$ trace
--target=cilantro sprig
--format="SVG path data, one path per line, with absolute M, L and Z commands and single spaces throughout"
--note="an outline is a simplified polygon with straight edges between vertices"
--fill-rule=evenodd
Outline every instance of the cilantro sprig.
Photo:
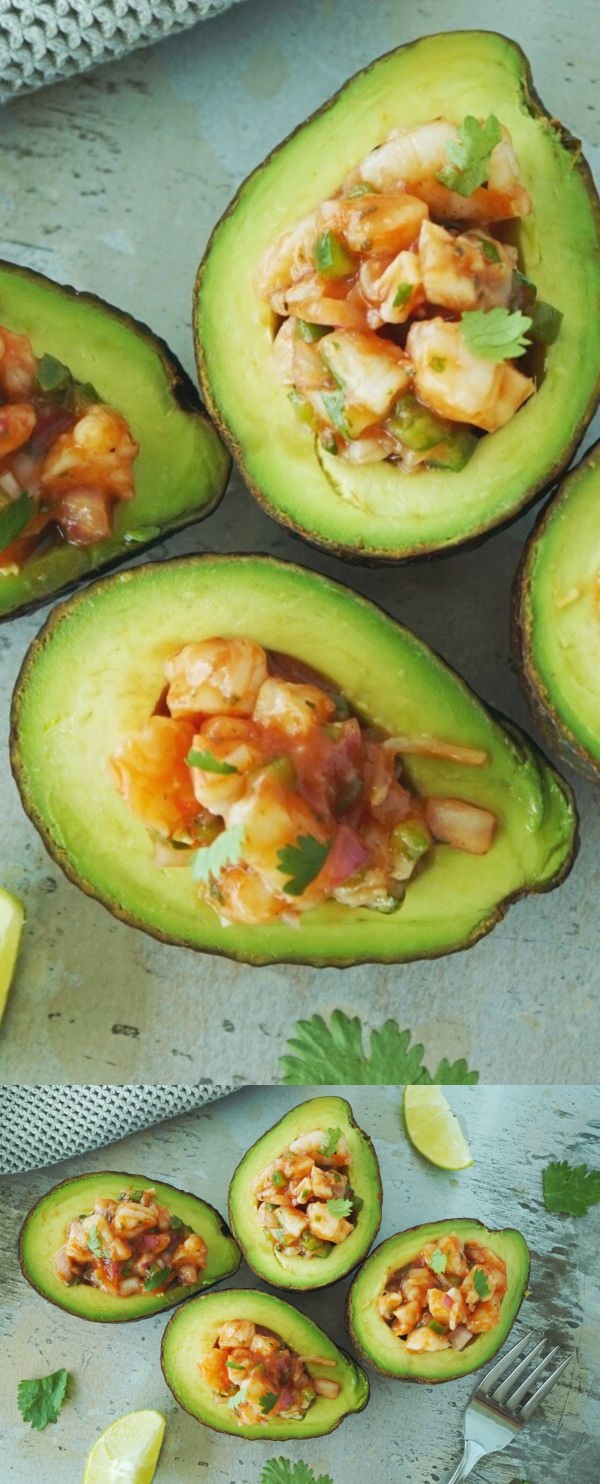
M 335 1010 L 328 1023 L 320 1014 L 296 1022 L 293 1037 L 287 1042 L 287 1051 L 281 1059 L 282 1083 L 292 1085 L 360 1085 L 371 1084 L 404 1085 L 416 1083 L 470 1085 L 479 1082 L 479 1073 L 470 1070 L 463 1057 L 452 1064 L 444 1057 L 432 1073 L 422 1064 L 426 1049 L 419 1043 L 411 1046 L 411 1030 L 402 1030 L 394 1019 L 387 1020 L 380 1028 L 371 1031 L 369 1049 L 365 1052 L 363 1027 L 358 1016 L 350 1017 L 340 1010 Z
M 66 1369 L 62 1368 L 47 1376 L 28 1380 L 22 1380 L 18 1383 L 17 1394 L 18 1406 L 24 1421 L 30 1423 L 36 1430 L 41 1431 L 50 1423 L 56 1423 L 60 1411 L 66 1397 L 69 1374 Z
M 294 896 L 300 896 L 317 876 L 325 863 L 333 842 L 329 840 L 321 842 L 311 835 L 299 835 L 296 844 L 283 847 L 277 854 L 278 870 L 289 879 L 283 885 L 284 893 Z
M 208 883 L 211 877 L 217 878 L 222 870 L 228 865 L 237 863 L 243 853 L 245 832 L 243 824 L 238 824 L 222 831 L 210 845 L 201 848 L 195 852 L 192 868 L 192 878 L 196 881 Z
M 347 1219 L 351 1214 L 353 1209 L 352 1200 L 345 1198 L 332 1198 L 327 1201 L 327 1210 L 334 1217 Z
M 447 1255 L 436 1249 L 432 1253 L 428 1263 L 428 1265 L 436 1274 L 445 1273 L 447 1266 Z
M 484 1270 L 480 1268 L 476 1268 L 473 1272 L 473 1283 L 477 1294 L 480 1300 L 484 1300 L 490 1297 L 492 1290 L 491 1285 Z
M 312 1469 L 302 1461 L 293 1462 L 281 1457 L 276 1459 L 271 1459 L 264 1465 L 260 1478 L 260 1484 L 334 1484 L 330 1474 L 323 1474 L 316 1477 Z
M 321 1155 L 326 1158 L 331 1158 L 335 1153 L 339 1141 L 341 1137 L 341 1128 L 328 1128 L 325 1132 L 325 1136 L 320 1148 Z
M 530 343 L 525 337 L 532 324 L 531 317 L 523 314 L 518 310 L 511 312 L 505 307 L 498 306 L 488 310 L 464 311 L 461 317 L 462 334 L 466 345 L 473 354 L 483 359 L 496 362 L 521 356 Z
M 158 1266 L 153 1266 L 148 1271 L 144 1283 L 144 1291 L 151 1292 L 160 1288 L 171 1279 L 173 1275 L 171 1269 Z
M 89 1249 L 97 1260 L 101 1262 L 105 1260 L 106 1254 L 101 1238 L 99 1234 L 97 1224 L 95 1224 L 89 1228 L 87 1236 L 87 1244 Z
M 592 1204 L 600 1203 L 600 1170 L 592 1171 L 584 1163 L 573 1167 L 565 1160 L 551 1163 L 544 1169 L 542 1178 L 545 1207 L 550 1212 L 575 1216 L 585 1215 Z
M 224 775 L 230 775 L 237 774 L 239 770 L 235 766 L 217 758 L 210 750 L 191 749 L 186 758 L 187 765 L 208 772 Z
M 467 115 L 457 130 L 456 136 L 448 141 L 447 153 L 450 163 L 436 174 L 436 179 L 450 190 L 464 197 L 469 196 L 489 179 L 489 162 L 492 151 L 501 140 L 501 129 L 498 119 L 492 113 L 482 124 L 473 116 Z
M 263 1415 L 268 1415 L 273 1409 L 277 1402 L 278 1398 L 277 1394 L 272 1392 L 264 1393 L 260 1398 L 260 1408 Z

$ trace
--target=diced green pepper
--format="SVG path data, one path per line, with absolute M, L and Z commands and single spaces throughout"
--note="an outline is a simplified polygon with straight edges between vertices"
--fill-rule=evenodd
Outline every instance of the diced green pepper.
M 340 390 L 336 391 L 326 391 L 321 394 L 323 404 L 330 421 L 344 436 L 348 436 L 348 428 L 345 411 L 345 402 L 344 393 Z
M 311 426 L 314 426 L 315 421 L 313 408 L 306 398 L 294 388 L 293 388 L 288 391 L 288 398 L 298 415 L 301 421 Z
M 322 338 L 330 332 L 330 327 L 298 319 L 296 323 L 295 335 L 308 343 L 315 342 Z
M 69 388 L 72 382 L 72 377 L 69 368 L 52 355 L 44 354 L 39 361 L 37 379 L 39 389 L 44 393 L 51 394 L 61 393 Z
M 532 313 L 532 321 L 529 333 L 532 339 L 546 345 L 552 345 L 556 340 L 560 330 L 563 318 L 562 312 L 543 300 L 537 300 Z
M 354 271 L 356 260 L 336 234 L 329 230 L 322 233 L 316 240 L 313 247 L 313 261 L 318 272 L 325 277 L 333 279 L 339 279 L 347 277 Z
M 283 754 L 274 758 L 268 763 L 267 768 L 270 773 L 274 774 L 284 788 L 294 788 L 296 781 L 296 772 L 292 758 L 289 755 Z
M 413 291 L 413 285 L 408 282 L 403 282 L 398 285 L 393 300 L 393 308 L 400 308 L 404 307 L 410 298 Z
M 436 448 L 427 462 L 433 468 L 438 468 L 454 472 L 458 472 L 464 468 L 474 453 L 479 440 L 476 435 L 467 428 L 456 424 L 450 424 L 451 430 L 443 445 Z
M 323 1257 L 327 1256 L 331 1249 L 331 1244 L 323 1241 L 316 1237 L 310 1232 L 305 1232 L 302 1236 L 302 1244 L 306 1250 L 316 1257 Z
M 6 550 L 11 544 L 25 529 L 35 511 L 35 501 L 28 493 L 22 492 L 16 499 L 8 502 L 0 511 L 0 553 Z
M 443 441 L 450 426 L 449 421 L 439 418 L 419 402 L 412 392 L 406 392 L 398 399 L 387 425 L 391 432 L 401 440 L 411 450 L 423 452 L 437 446 Z
M 410 860 L 417 860 L 427 851 L 431 843 L 431 837 L 425 825 L 419 819 L 407 819 L 396 826 L 392 834 L 391 841 L 393 850 L 405 856 Z

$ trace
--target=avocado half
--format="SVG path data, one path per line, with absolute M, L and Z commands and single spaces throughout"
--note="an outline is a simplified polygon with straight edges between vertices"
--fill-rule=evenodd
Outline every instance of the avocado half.
M 238 1289 L 200 1296 L 176 1312 L 167 1325 L 162 1342 L 161 1363 L 166 1383 L 180 1406 L 200 1422 L 214 1430 L 253 1440 L 286 1440 L 321 1436 L 333 1432 L 349 1414 L 363 1411 L 369 1398 L 369 1383 L 363 1370 L 347 1352 L 339 1348 L 320 1327 L 278 1296 L 254 1290 Z M 200 1355 L 214 1346 L 219 1329 L 224 1323 L 238 1319 L 248 1319 L 280 1336 L 299 1355 L 335 1361 L 335 1366 L 321 1366 L 312 1359 L 306 1368 L 313 1377 L 338 1381 L 340 1392 L 336 1400 L 317 1396 L 303 1419 L 284 1421 L 270 1418 L 259 1425 L 245 1425 L 236 1422 L 223 1400 L 218 1398 L 202 1379 L 198 1367 Z
M 274 1286 L 286 1289 L 306 1290 L 326 1286 L 338 1281 L 360 1263 L 374 1240 L 380 1225 L 383 1194 L 378 1160 L 371 1140 L 355 1122 L 350 1104 L 343 1098 L 332 1096 L 306 1100 L 288 1112 L 248 1150 L 234 1173 L 229 1192 L 229 1221 L 247 1263 L 258 1275 Z M 339 1128 L 347 1141 L 351 1157 L 350 1182 L 353 1192 L 362 1202 L 353 1232 L 324 1258 L 308 1259 L 276 1253 L 263 1228 L 259 1225 L 252 1190 L 253 1182 L 263 1169 L 279 1157 L 293 1139 L 316 1128 Z
M 503 1345 L 515 1321 L 527 1289 L 530 1267 L 530 1255 L 524 1237 L 516 1230 L 491 1231 L 476 1219 L 459 1218 L 420 1225 L 393 1236 L 379 1245 L 361 1267 L 352 1284 L 347 1301 L 347 1325 L 354 1344 L 362 1356 L 381 1373 L 404 1380 L 431 1384 L 457 1379 L 487 1364 Z M 380 1315 L 377 1308 L 377 1300 L 390 1274 L 409 1263 L 428 1241 L 435 1241 L 455 1231 L 464 1241 L 479 1241 L 498 1254 L 506 1263 L 508 1287 L 501 1305 L 500 1321 L 492 1331 L 475 1337 L 462 1351 L 448 1350 L 420 1354 L 408 1352 Z
M 115 504 L 113 530 L 106 540 L 88 547 L 77 547 L 60 538 L 53 547 L 33 556 L 17 575 L 0 577 L 0 621 L 31 610 L 89 576 L 130 558 L 176 531 L 207 516 L 217 505 L 225 489 L 230 469 L 229 456 L 207 417 L 192 382 L 164 342 L 141 323 L 93 295 L 60 285 L 34 271 L 0 260 L 0 298 L 3 320 L 12 331 L 29 335 L 36 353 L 53 355 L 68 366 L 77 380 L 94 385 L 101 398 L 123 414 L 140 446 L 134 469 L 135 497 Z
M 58 1184 L 39 1200 L 26 1217 L 19 1236 L 19 1259 L 24 1278 L 47 1300 L 77 1317 L 95 1322 L 116 1323 L 142 1319 L 171 1308 L 193 1295 L 233 1275 L 241 1265 L 241 1253 L 226 1224 L 213 1206 L 196 1196 L 143 1175 L 111 1170 L 84 1174 Z M 163 1204 L 204 1239 L 207 1245 L 207 1265 L 195 1287 L 177 1286 L 162 1295 L 152 1292 L 126 1297 L 111 1296 L 87 1284 L 67 1285 L 55 1276 L 52 1257 L 64 1242 L 68 1224 L 76 1217 L 92 1211 L 95 1196 L 117 1197 L 125 1183 L 133 1187 L 152 1186 Z
M 27 653 L 13 697 L 11 760 L 22 802 L 49 850 L 70 879 L 125 921 L 163 940 L 257 964 L 290 961 L 322 966 L 433 957 L 470 945 L 500 921 L 512 899 L 556 886 L 570 869 L 576 849 L 576 809 L 569 787 L 513 723 L 500 723 L 466 685 L 424 643 L 368 601 L 313 571 L 258 556 L 201 556 L 138 567 L 99 582 L 55 609 Z M 389 733 L 423 733 L 488 750 L 489 766 L 472 769 L 425 757 L 407 759 L 406 775 L 418 792 L 464 797 L 496 813 L 502 822 L 489 854 L 477 857 L 437 845 L 396 913 L 387 915 L 330 902 L 304 915 L 299 925 L 223 925 L 210 907 L 200 902 L 188 869 L 157 869 L 148 831 L 130 812 L 110 780 L 106 764 L 122 735 L 151 714 L 163 688 L 165 658 L 185 643 L 213 635 L 248 637 L 318 668 L 359 714 Z
M 600 366 L 600 208 L 590 172 L 577 141 L 545 111 L 533 88 L 529 63 L 517 43 L 492 31 L 464 31 L 428 36 L 395 50 L 360 72 L 268 158 L 243 185 L 213 233 L 198 274 L 195 303 L 195 329 L 198 366 L 204 397 L 250 488 L 267 512 L 308 540 L 352 559 L 392 561 L 431 554 L 476 540 L 516 516 L 565 467 L 593 412 L 598 397 Z M 299 419 L 273 369 L 271 355 L 274 319 L 269 306 L 258 299 L 252 281 L 267 245 L 339 189 L 344 177 L 394 128 L 409 128 L 443 114 L 458 124 L 468 113 L 483 117 L 494 112 L 511 133 L 526 186 L 534 197 L 534 211 L 518 228 L 521 269 L 536 283 L 540 297 L 564 313 L 558 340 L 547 351 L 543 386 L 502 430 L 481 439 L 473 457 L 460 474 L 430 470 L 408 475 L 389 463 L 358 466 L 317 450 L 313 433 Z
M 513 649 L 523 687 L 534 716 L 544 734 L 574 767 L 600 780 L 600 444 L 599 440 L 567 477 L 541 513 L 525 547 L 513 589 Z

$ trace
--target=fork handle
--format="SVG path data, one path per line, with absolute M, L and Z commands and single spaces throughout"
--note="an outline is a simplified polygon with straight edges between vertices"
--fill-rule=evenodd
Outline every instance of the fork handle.
M 481 1458 L 485 1455 L 486 1449 L 482 1447 L 477 1443 L 473 1441 L 467 1441 L 465 1444 L 463 1457 L 457 1468 L 446 1484 L 458 1484 L 468 1476 Z

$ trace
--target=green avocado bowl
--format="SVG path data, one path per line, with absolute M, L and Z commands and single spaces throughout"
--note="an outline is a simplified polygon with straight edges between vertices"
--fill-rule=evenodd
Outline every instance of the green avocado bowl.
M 126 922 L 165 941 L 257 964 L 281 962 L 344 966 L 366 961 L 398 962 L 444 954 L 470 945 L 493 927 L 517 897 L 550 889 L 564 879 L 576 849 L 576 810 L 569 787 L 518 728 L 495 717 L 458 676 L 418 638 L 371 603 L 321 575 L 287 563 L 253 555 L 188 557 L 144 566 L 105 578 L 55 609 L 26 656 L 13 697 L 11 759 L 22 802 L 56 861 L 75 883 Z M 386 913 L 327 900 L 290 926 L 282 918 L 265 924 L 223 923 L 210 905 L 200 900 L 190 869 L 159 869 L 149 831 L 129 810 L 110 777 L 109 760 L 123 736 L 151 714 L 164 688 L 164 661 L 187 642 L 213 636 L 242 636 L 320 671 L 356 715 L 389 734 L 416 733 L 485 751 L 486 766 L 467 769 L 445 756 L 406 757 L 405 775 L 416 794 L 466 798 L 497 816 L 498 829 L 487 855 L 470 855 L 445 844 L 435 844 L 396 910 Z
M 194 318 L 198 367 L 204 397 L 250 488 L 267 513 L 313 544 L 361 561 L 400 561 L 445 551 L 476 541 L 514 518 L 545 489 L 568 462 L 595 408 L 600 380 L 600 215 L 594 183 L 578 142 L 544 108 L 534 89 L 529 63 L 517 43 L 492 31 L 466 30 L 426 36 L 389 53 L 360 72 L 285 141 L 246 179 L 211 237 L 197 277 Z M 533 211 L 508 229 L 508 240 L 518 246 L 520 271 L 536 286 L 539 298 L 563 314 L 559 334 L 544 352 L 535 394 L 505 425 L 481 438 L 470 461 L 458 472 L 431 467 L 408 473 L 397 461 L 353 462 L 323 447 L 290 398 L 288 385 L 276 373 L 272 349 L 278 316 L 256 290 L 258 268 L 268 247 L 338 191 L 368 154 L 396 130 L 408 130 L 441 117 L 460 127 L 465 118 L 491 115 L 509 130 Z

